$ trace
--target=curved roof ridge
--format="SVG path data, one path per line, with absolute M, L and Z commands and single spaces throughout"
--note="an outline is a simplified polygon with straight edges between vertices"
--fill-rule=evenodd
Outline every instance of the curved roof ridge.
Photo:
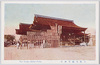
M 72 23 L 76 26 L 81 28 L 88 29 L 77 25 L 73 22 Z
M 20 24 L 31 25 L 31 24 L 24 23 L 20 23 Z
M 48 18 L 52 19 L 65 21 L 72 22 L 73 22 L 73 20 L 69 20 L 60 18 L 55 17 L 47 16 L 37 14 L 33 14 L 36 16 L 34 17 L 39 17 Z

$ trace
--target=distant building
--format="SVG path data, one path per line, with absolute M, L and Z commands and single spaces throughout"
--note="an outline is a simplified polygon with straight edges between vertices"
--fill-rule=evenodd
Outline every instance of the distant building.
M 92 41 L 94 47 L 96 44 L 96 36 L 94 35 L 92 35 Z
M 51 17 L 40 15 L 35 15 L 34 19 L 33 24 L 28 24 L 20 23 L 19 25 L 19 29 L 16 29 L 16 34 L 21 35 L 23 36 L 21 36 L 23 40 L 26 39 L 29 41 L 32 41 L 39 45 L 43 43 L 43 41 L 44 39 L 46 43 L 50 44 L 51 47 L 57 47 L 63 45 L 78 45 L 83 42 L 88 40 L 88 34 L 85 33 L 85 31 L 87 28 L 80 27 L 75 24 L 74 23 L 72 20 L 69 20 L 57 18 Z

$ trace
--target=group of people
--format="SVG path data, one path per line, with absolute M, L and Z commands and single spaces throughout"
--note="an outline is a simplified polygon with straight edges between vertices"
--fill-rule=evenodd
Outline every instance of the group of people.
M 18 41 L 16 45 L 17 45 L 17 49 L 22 49 L 23 46 L 24 48 L 24 44 L 22 44 L 22 43 Z
M 27 49 L 34 48 L 35 47 L 35 43 L 38 43 L 36 42 L 28 41 L 26 42 L 18 41 L 16 45 L 17 47 L 17 49 L 21 49 L 25 47 L 27 47 Z M 45 40 L 43 40 L 43 43 L 39 45 L 36 45 L 42 48 L 44 48 L 45 42 Z

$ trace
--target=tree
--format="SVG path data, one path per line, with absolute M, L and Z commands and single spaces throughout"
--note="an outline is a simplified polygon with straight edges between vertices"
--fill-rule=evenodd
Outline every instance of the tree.
M 15 37 L 14 35 L 4 35 L 4 38 L 8 40 L 6 41 L 12 41 L 16 38 Z

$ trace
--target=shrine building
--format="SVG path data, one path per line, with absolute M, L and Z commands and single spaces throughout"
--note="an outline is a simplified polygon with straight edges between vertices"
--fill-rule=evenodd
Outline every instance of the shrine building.
M 58 18 L 46 16 L 40 15 L 35 14 L 34 20 L 32 24 L 28 24 L 22 23 L 19 24 L 19 29 L 16 29 L 16 34 L 21 35 L 21 39 L 23 43 L 24 41 L 25 40 L 30 41 L 36 43 L 34 44 L 38 44 L 38 45 L 43 43 L 43 40 L 51 46 L 49 47 L 58 47 L 62 45 L 78 45 L 83 42 L 87 42 L 89 41 L 89 37 L 88 34 L 85 33 L 85 32 L 87 28 L 84 28 L 76 25 L 73 20 L 70 20 Z

